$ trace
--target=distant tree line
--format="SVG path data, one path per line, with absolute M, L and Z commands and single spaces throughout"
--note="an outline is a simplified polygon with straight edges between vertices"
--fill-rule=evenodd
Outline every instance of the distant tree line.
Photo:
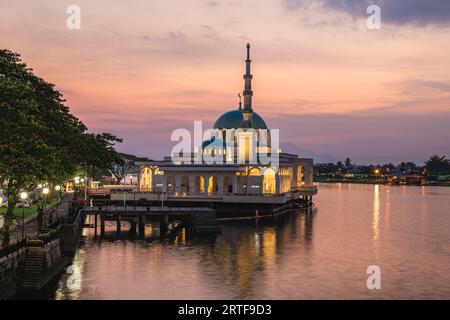
M 419 166 L 412 162 L 403 162 L 397 165 L 390 163 L 386 164 L 356 165 L 349 157 L 344 161 L 339 161 L 336 163 L 315 164 L 315 170 L 317 174 L 336 174 L 357 173 L 369 175 L 374 174 L 391 174 L 395 173 L 404 174 L 415 174 L 422 175 L 429 178 L 434 178 L 439 175 L 450 175 L 450 160 L 445 157 L 446 156 L 433 155 L 425 162 L 423 166 Z

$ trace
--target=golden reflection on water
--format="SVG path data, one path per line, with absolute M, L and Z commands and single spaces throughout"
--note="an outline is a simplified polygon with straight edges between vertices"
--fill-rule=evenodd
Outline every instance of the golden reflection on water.
M 380 232 L 380 186 L 375 184 L 374 189 L 373 200 L 372 221 L 372 229 L 373 233 L 372 242 L 374 246 L 376 258 L 378 256 Z
M 264 264 L 267 269 L 269 269 L 275 264 L 276 260 L 276 254 L 277 242 L 276 233 L 274 229 L 266 229 L 265 231 L 264 229 L 262 240 L 263 238 L 263 244 L 262 248 Z
M 386 194 L 385 201 L 385 206 L 384 219 L 383 217 L 384 224 L 383 224 L 386 231 L 387 232 L 389 232 L 390 226 L 390 219 L 392 203 L 391 202 L 391 187 L 389 186 L 388 185 L 386 191 L 385 196 Z

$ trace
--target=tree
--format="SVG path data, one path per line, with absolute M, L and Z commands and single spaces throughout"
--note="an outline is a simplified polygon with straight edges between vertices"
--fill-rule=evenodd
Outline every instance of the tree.
M 54 85 L 47 82 L 33 74 L 33 70 L 27 67 L 21 60 L 19 55 L 8 50 L 0 50 L 0 178 L 1 185 L 8 200 L 5 228 L 7 231 L 13 217 L 13 210 L 18 199 L 18 195 L 21 190 L 30 190 L 39 182 L 59 183 L 65 180 L 82 166 L 91 166 L 108 167 L 116 155 L 114 144 L 122 140 L 110 134 L 88 134 L 86 126 L 69 112 L 69 108 L 65 105 L 61 93 L 54 89 Z
M 425 168 L 428 175 L 430 175 L 445 174 L 450 172 L 450 161 L 444 156 L 432 155 L 425 163 Z
M 117 182 L 117 184 L 120 184 L 123 179 L 130 173 L 134 170 L 135 166 L 135 162 L 124 157 L 119 155 L 116 160 L 112 163 L 111 169 L 109 170 L 112 175 L 113 175 Z
M 336 164 L 336 168 L 337 166 L 338 171 L 342 171 L 344 169 L 344 165 L 343 165 L 342 161 L 338 161 Z
M 347 169 L 349 169 L 353 167 L 353 165 L 350 158 L 347 158 L 345 161 L 345 165 Z

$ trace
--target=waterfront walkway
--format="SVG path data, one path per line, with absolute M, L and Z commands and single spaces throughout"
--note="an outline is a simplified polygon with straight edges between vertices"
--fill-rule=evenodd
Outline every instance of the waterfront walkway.
M 60 203 L 47 208 L 44 214 L 44 227 L 49 225 L 61 218 L 69 214 L 69 206 L 73 198 L 73 193 L 65 193 L 62 197 Z M 25 220 L 25 224 L 24 231 L 25 237 L 34 235 L 39 232 L 37 217 L 37 213 Z M 10 232 L 10 244 L 15 243 L 22 238 L 22 226 L 20 225 L 13 228 Z

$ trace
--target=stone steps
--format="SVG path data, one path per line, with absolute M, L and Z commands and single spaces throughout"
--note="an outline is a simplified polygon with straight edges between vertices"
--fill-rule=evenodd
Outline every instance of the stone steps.
M 22 271 L 18 279 L 17 284 L 20 288 L 25 289 L 39 289 L 41 284 L 41 279 L 43 275 L 44 271 L 45 261 L 45 252 L 41 251 L 30 250 L 27 255 Z

